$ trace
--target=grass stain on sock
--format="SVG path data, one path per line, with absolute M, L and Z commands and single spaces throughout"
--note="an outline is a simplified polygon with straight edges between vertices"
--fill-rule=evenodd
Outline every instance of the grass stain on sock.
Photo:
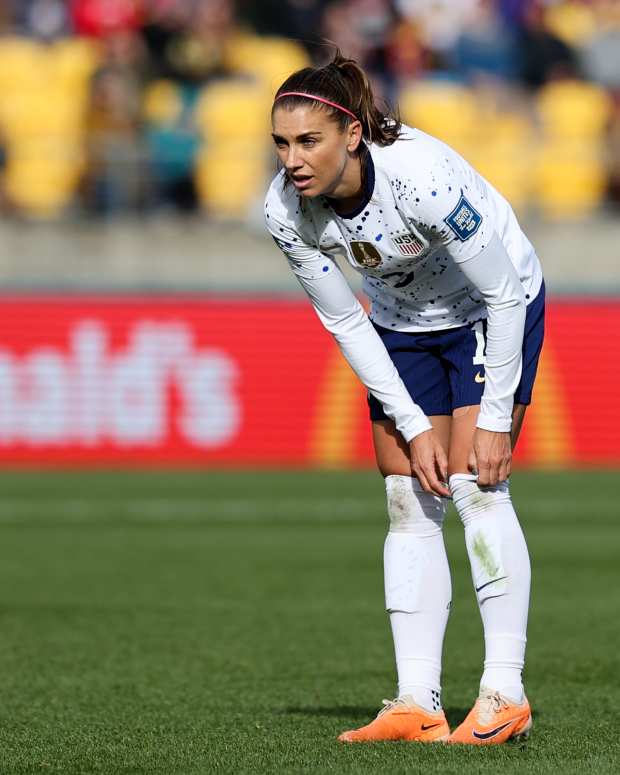
M 485 538 L 481 531 L 475 535 L 472 545 L 473 552 L 480 562 L 484 570 L 491 579 L 498 574 L 500 567 L 493 555 L 492 551 L 487 543 Z

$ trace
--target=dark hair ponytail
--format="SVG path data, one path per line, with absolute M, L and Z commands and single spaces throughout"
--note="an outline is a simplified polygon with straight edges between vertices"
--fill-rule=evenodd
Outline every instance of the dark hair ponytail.
M 325 66 L 316 68 L 308 67 L 297 71 L 287 78 L 276 93 L 274 105 L 291 109 L 308 103 L 308 97 L 286 96 L 278 99 L 278 95 L 288 92 L 301 92 L 323 98 L 341 106 L 355 115 L 362 124 L 362 130 L 365 140 L 383 146 L 391 145 L 400 136 L 401 124 L 399 117 L 388 110 L 384 113 L 376 106 L 371 85 L 365 73 L 355 60 L 345 58 L 337 48 L 334 57 L 330 63 Z M 351 122 L 353 118 L 343 111 L 317 101 L 316 106 L 327 111 L 343 131 Z

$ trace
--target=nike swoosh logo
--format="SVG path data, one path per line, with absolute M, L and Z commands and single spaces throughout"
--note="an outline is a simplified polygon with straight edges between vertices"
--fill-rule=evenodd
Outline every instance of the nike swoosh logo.
M 422 724 L 421 727 L 421 731 L 425 731 L 441 726 L 440 722 L 435 724 L 428 725 Z
M 485 376 L 481 375 L 481 373 L 479 372 L 477 372 L 474 379 L 475 379 L 475 382 L 480 384 L 485 382 Z
M 502 577 L 500 577 L 496 579 L 493 579 L 485 583 L 480 586 L 475 588 L 477 593 L 483 589 L 491 584 L 499 581 L 504 580 L 508 577 L 506 576 Z
M 484 733 L 473 730 L 473 736 L 480 740 L 484 740 L 489 739 L 497 735 L 516 720 L 512 720 L 488 732 Z

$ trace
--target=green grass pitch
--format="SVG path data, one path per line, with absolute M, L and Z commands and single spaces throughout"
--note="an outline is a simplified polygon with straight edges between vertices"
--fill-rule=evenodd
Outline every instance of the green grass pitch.
M 335 742 L 339 731 L 368 722 L 384 698 L 394 695 L 395 677 L 387 616 L 383 610 L 381 554 L 386 525 L 382 482 L 374 472 L 338 473 L 3 473 L 0 477 L 0 773 L 157 773 L 161 775 L 219 773 L 611 773 L 620 770 L 618 712 L 620 706 L 617 472 L 516 473 L 512 490 L 529 542 L 534 567 L 526 684 L 535 715 L 532 739 L 524 745 L 469 749 L 399 743 L 347 746 Z M 482 638 L 459 522 L 451 509 L 446 529 L 455 592 L 444 657 L 443 701 L 451 724 L 461 721 L 474 698 L 481 666 Z

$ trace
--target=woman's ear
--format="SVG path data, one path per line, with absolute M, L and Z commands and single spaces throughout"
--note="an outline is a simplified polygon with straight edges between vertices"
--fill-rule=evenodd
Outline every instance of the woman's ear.
M 362 139 L 362 126 L 360 120 L 355 120 L 347 127 L 347 150 L 352 153 L 356 151 L 358 148 Z

